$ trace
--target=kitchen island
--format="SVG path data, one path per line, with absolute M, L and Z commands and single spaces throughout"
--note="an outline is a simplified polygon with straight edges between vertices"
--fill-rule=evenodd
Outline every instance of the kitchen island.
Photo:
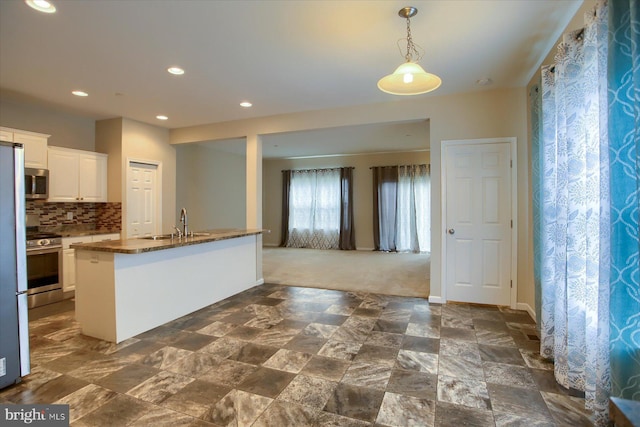
M 76 250 L 76 316 L 83 334 L 117 343 L 190 313 L 262 283 L 259 253 L 262 230 L 226 229 L 222 230 L 207 230 L 185 238 L 162 236 L 157 240 L 144 238 L 77 244 L 71 246 Z

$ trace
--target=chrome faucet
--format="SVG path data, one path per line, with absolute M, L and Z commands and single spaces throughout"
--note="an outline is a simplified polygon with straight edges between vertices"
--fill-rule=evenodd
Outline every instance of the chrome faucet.
M 183 230 L 182 235 L 187 238 L 188 230 L 188 225 L 187 212 L 186 208 L 182 208 L 180 214 L 180 223 L 182 223 Z

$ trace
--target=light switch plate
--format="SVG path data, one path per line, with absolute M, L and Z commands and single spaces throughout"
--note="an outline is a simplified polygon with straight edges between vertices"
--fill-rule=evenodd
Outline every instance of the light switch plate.
M 0 377 L 6 375 L 6 358 L 1 358 L 0 361 Z
M 73 220 L 73 212 L 67 212 L 66 216 L 67 220 Z

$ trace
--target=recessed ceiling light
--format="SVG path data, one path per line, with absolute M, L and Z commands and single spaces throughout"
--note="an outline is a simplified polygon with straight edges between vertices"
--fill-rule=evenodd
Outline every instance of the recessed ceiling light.
M 73 92 L 72 90 L 72 94 L 76 96 L 83 97 L 87 97 L 88 95 L 89 94 L 83 91 L 78 90 L 74 90 Z
M 32 8 L 38 11 L 46 13 L 54 13 L 56 10 L 55 6 L 49 2 L 45 0 L 25 0 L 25 3 Z
M 244 101 L 240 103 L 240 106 L 246 108 L 248 108 L 252 106 L 252 103 L 247 101 Z
M 184 69 L 177 67 L 171 67 L 167 69 L 168 72 L 175 75 L 182 75 L 185 73 Z
M 159 115 L 155 117 L 158 119 L 161 120 L 168 120 L 168 116 L 163 115 Z

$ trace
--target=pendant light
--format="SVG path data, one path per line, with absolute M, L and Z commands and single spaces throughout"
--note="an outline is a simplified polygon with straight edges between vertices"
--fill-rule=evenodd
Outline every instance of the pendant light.
M 430 92 L 438 88 L 441 84 L 441 79 L 437 76 L 427 72 L 417 63 L 422 57 L 419 46 L 413 43 L 410 27 L 410 18 L 417 14 L 417 8 L 413 7 L 404 7 L 398 13 L 399 16 L 406 19 L 407 27 L 407 44 L 405 58 L 406 62 L 401 65 L 391 74 L 384 77 L 378 81 L 378 88 L 384 92 L 396 95 L 416 95 Z

